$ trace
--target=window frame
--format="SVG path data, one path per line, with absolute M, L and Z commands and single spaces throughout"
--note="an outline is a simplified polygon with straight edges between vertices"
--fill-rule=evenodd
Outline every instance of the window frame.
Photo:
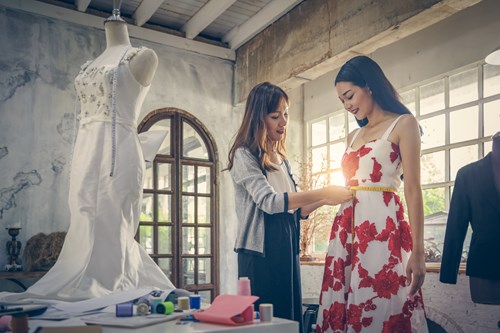
M 144 132 L 150 129 L 155 123 L 166 119 L 170 119 L 170 130 L 168 134 L 170 142 L 170 155 L 157 155 L 152 163 L 153 167 L 153 189 L 143 189 L 144 193 L 152 194 L 154 199 L 153 222 L 146 222 L 140 221 L 139 226 L 151 226 L 153 230 L 153 252 L 149 254 L 158 264 L 158 259 L 165 258 L 171 259 L 172 270 L 171 275 L 173 284 L 177 287 L 196 293 L 209 291 L 211 295 L 210 303 L 220 292 L 219 217 L 218 154 L 215 142 L 206 128 L 201 122 L 189 113 L 183 110 L 175 108 L 162 108 L 149 113 L 138 126 L 138 132 Z M 210 224 L 204 225 L 198 225 L 198 223 L 183 223 L 182 208 L 182 196 L 187 193 L 195 198 L 200 197 L 210 197 Z M 209 193 L 197 193 L 196 188 L 194 193 L 183 191 L 181 180 L 184 165 L 194 165 L 196 171 L 198 166 L 210 167 Z M 183 127 L 185 123 L 189 124 L 203 141 L 207 150 L 208 159 L 203 159 L 183 156 Z M 166 194 L 171 195 L 171 222 L 159 222 L 157 218 L 158 194 Z M 170 254 L 159 254 L 158 226 L 168 226 L 172 228 L 171 232 L 172 250 Z M 171 167 L 171 185 L 169 190 L 157 190 L 158 163 L 168 163 Z M 198 234 L 199 226 L 210 229 L 210 254 L 197 254 Z M 211 278 L 211 283 L 198 284 L 198 259 L 211 258 L 210 270 Z M 194 254 L 183 254 L 183 227 L 193 227 L 195 231 Z M 183 259 L 194 259 L 194 284 L 184 285 L 183 268 Z M 140 233 L 140 227 L 135 237 L 139 241 Z M 195 199 L 195 213 L 198 205 Z
M 448 213 L 454 182 L 451 178 L 450 155 L 450 151 L 457 148 L 472 146 L 476 145 L 478 160 L 485 157 L 485 143 L 491 142 L 491 136 L 484 136 L 484 114 L 485 110 L 484 105 L 490 102 L 500 100 L 500 93 L 484 97 L 484 69 L 486 65 L 483 60 L 454 70 L 407 87 L 398 90 L 401 95 L 405 94 L 413 90 L 414 94 L 413 98 L 414 108 L 412 112 L 419 122 L 440 115 L 445 115 L 445 144 L 421 150 L 421 157 L 429 154 L 443 151 L 445 155 L 445 163 L 444 168 L 445 172 L 444 181 L 438 182 L 430 182 L 426 184 L 422 184 L 422 190 L 435 189 L 439 189 L 444 188 L 445 198 L 445 211 Z M 328 168 L 327 177 L 333 170 L 329 170 L 330 159 L 328 147 L 334 143 L 343 142 L 347 145 L 347 135 L 352 131 L 349 127 L 352 122 L 349 118 L 350 116 L 346 110 L 341 109 L 324 116 L 311 120 L 306 123 L 306 147 L 307 155 L 312 155 L 312 150 L 321 147 L 326 147 Z M 453 112 L 476 106 L 477 106 L 478 116 L 478 122 L 477 137 L 468 140 L 452 143 L 450 141 L 450 116 Z M 454 75 L 466 72 L 475 69 L 477 77 L 477 98 L 471 101 L 456 105 L 450 106 L 450 77 Z M 421 115 L 420 102 L 420 90 L 422 86 L 429 85 L 442 79 L 444 83 L 444 108 Z M 344 124 L 346 136 L 330 141 L 330 129 L 329 118 L 342 112 L 346 115 L 346 120 Z M 312 146 L 312 128 L 315 124 L 326 120 L 326 142 Z M 427 271 L 439 272 L 441 263 L 426 262 Z M 459 271 L 462 273 L 465 272 L 465 263 L 461 263 Z M 400 187 L 400 191 L 404 190 Z

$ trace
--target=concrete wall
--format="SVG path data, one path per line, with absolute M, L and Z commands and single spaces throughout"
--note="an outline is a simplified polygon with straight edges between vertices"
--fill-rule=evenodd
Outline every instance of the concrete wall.
M 255 83 L 265 80 L 272 80 L 288 89 L 293 89 L 308 81 L 313 80 L 325 73 L 339 67 L 347 59 L 358 53 L 370 53 L 429 26 L 474 4 L 481 0 L 410 0 L 388 1 L 356 0 L 309 0 L 301 3 L 291 11 L 237 50 L 237 101 L 242 100 Z

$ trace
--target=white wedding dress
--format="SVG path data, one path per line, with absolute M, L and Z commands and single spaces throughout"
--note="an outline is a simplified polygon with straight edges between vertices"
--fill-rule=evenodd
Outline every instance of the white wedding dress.
M 74 82 L 81 107 L 79 115 L 79 126 L 72 158 L 70 178 L 69 201 L 71 220 L 64 244 L 57 262 L 47 274 L 23 293 L 0 293 L 0 301 L 11 301 L 29 298 L 37 298 L 73 301 L 88 299 L 108 295 L 115 292 L 144 288 L 170 289 L 175 288 L 163 272 L 134 238 L 138 227 L 142 195 L 144 158 L 137 132 L 137 121 L 143 101 L 149 89 L 139 84 L 130 72 L 129 61 L 140 49 L 129 47 L 123 51 L 119 61 L 112 65 L 93 67 L 91 61 L 83 65 Z

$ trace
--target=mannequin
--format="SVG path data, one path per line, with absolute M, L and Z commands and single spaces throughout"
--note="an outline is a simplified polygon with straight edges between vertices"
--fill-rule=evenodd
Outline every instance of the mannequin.
M 493 304 L 500 305 L 500 268 L 497 263 L 500 256 L 500 249 L 497 242 L 500 237 L 500 131 L 492 137 L 493 151 L 480 160 L 465 166 L 458 171 L 456 179 L 449 212 L 440 273 L 440 282 L 456 284 L 457 275 L 463 243 L 469 222 L 473 232 L 467 263 L 466 273 L 469 277 L 471 298 L 474 303 Z
M 124 47 L 131 47 L 127 25 L 125 21 L 108 19 L 105 23 L 106 44 L 106 48 L 104 52 L 94 60 L 92 66 L 97 67 L 103 65 L 109 64 L 108 62 L 118 58 Z M 129 66 L 132 73 L 136 80 L 144 86 L 148 86 L 151 82 L 154 76 L 158 63 L 158 59 L 156 53 L 150 49 L 142 48 L 140 52 L 130 60 Z
M 158 64 L 158 58 L 152 49 L 131 47 L 126 22 L 114 13 L 105 23 L 106 49 L 95 59 L 84 64 L 75 80 L 75 86 L 81 109 L 77 116 L 79 120 L 77 134 L 72 157 L 70 176 L 69 205 L 71 216 L 70 225 L 58 260 L 45 276 L 23 293 L 6 295 L 2 292 L 0 299 L 6 301 L 14 301 L 28 298 L 73 301 L 83 300 L 108 295 L 116 292 L 140 289 L 174 289 L 173 284 L 149 255 L 134 239 L 138 228 L 142 201 L 143 176 L 145 167 L 144 156 L 137 130 L 137 119 L 140 113 L 142 104 L 152 81 Z
M 469 280 L 470 284 L 471 297 L 474 303 L 493 304 L 500 305 L 500 280 L 493 280 L 475 277 L 471 276 Z M 500 132 L 497 132 L 492 138 L 492 148 L 491 159 L 496 188 L 498 193 L 500 194 Z M 496 223 L 500 222 L 498 219 Z

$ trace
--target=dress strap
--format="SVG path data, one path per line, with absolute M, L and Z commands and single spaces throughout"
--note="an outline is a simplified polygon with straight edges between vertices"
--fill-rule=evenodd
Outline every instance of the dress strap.
M 351 148 L 352 145 L 355 141 L 358 135 L 361 131 L 362 128 L 357 128 L 355 132 L 352 139 L 349 143 L 347 147 L 350 148 Z
M 393 130 L 399 120 L 403 115 L 400 115 L 395 119 L 387 129 L 381 138 L 383 140 L 387 140 L 388 138 L 388 137 Z
M 116 106 L 116 97 L 117 75 L 118 69 L 125 55 L 131 47 L 127 47 L 127 48 L 123 50 L 120 56 L 120 60 L 117 66 L 113 69 L 112 84 L 111 109 L 112 109 L 112 123 L 111 121 L 112 129 L 112 152 L 111 169 L 110 176 L 111 178 L 114 174 L 116 155 L 116 119 L 117 115 Z

